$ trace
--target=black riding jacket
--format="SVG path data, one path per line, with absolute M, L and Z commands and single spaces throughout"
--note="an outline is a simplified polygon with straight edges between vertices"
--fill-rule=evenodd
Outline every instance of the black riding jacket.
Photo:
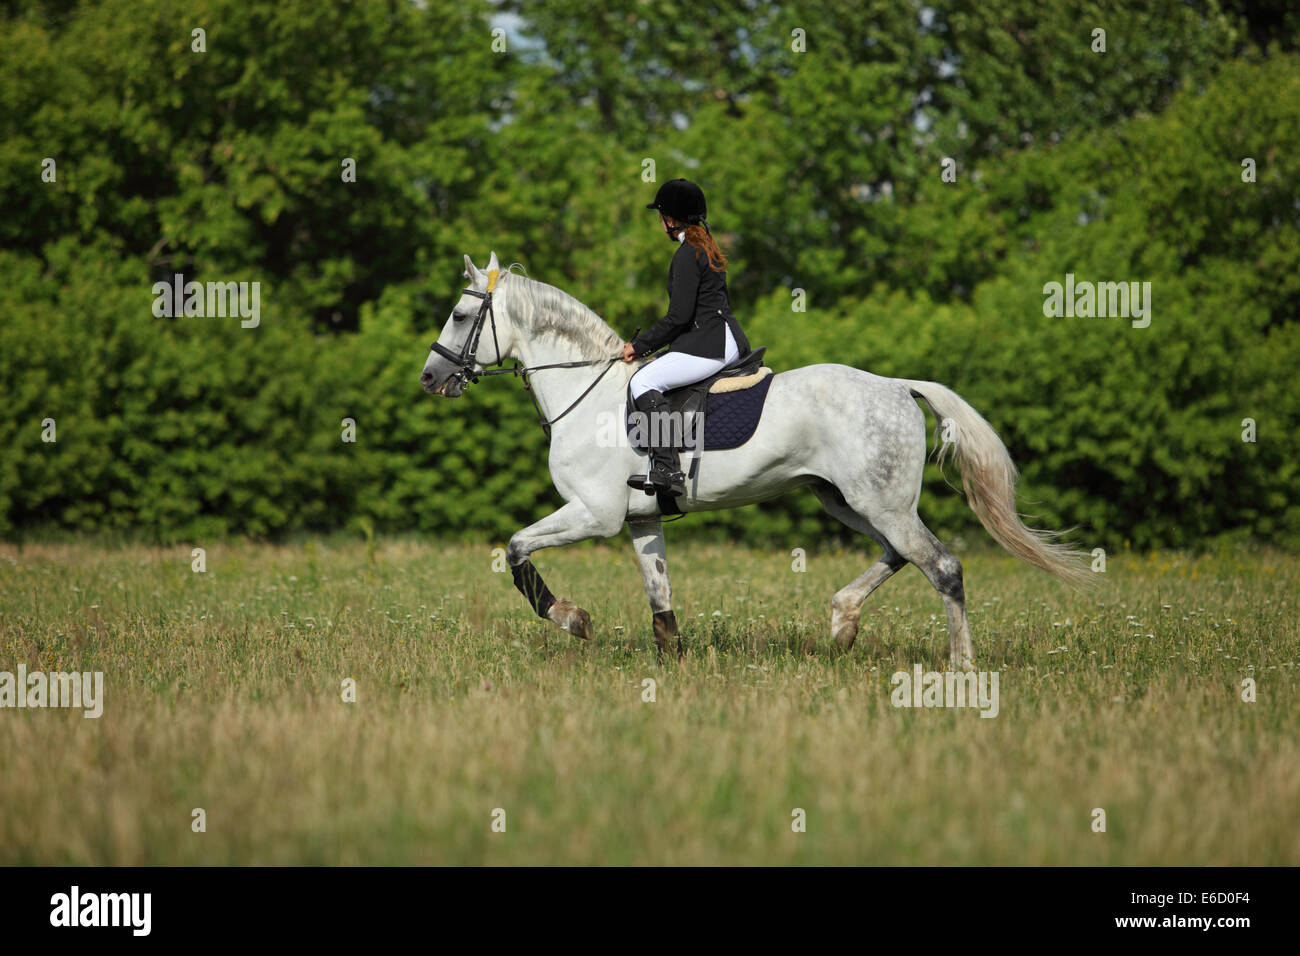
M 731 310 L 724 272 L 718 272 L 709 267 L 707 256 L 689 243 L 682 240 L 670 264 L 668 287 L 670 302 L 667 314 L 648 330 L 638 335 L 631 342 L 638 357 L 646 355 L 671 342 L 670 350 L 718 360 L 725 359 L 725 327 L 729 325 L 741 358 L 749 353 L 750 346 Z

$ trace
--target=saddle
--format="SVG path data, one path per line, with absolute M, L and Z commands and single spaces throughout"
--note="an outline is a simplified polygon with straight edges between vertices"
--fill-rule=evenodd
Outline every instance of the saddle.
M 728 449 L 741 446 L 751 438 L 758 424 L 773 377 L 772 370 L 762 365 L 766 347 L 759 347 L 713 375 L 693 384 L 668 391 L 664 396 L 672 420 L 682 425 L 673 429 L 669 444 L 679 452 L 689 450 L 694 451 L 687 475 L 689 480 L 695 477 L 703 451 Z M 645 425 L 635 411 L 629 391 L 627 398 L 627 431 L 632 447 L 643 450 L 648 447 L 648 436 L 641 433 Z

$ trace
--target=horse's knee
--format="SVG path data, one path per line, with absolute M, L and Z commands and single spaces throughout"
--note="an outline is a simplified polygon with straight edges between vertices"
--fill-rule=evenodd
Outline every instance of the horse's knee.
M 963 568 L 961 562 L 951 554 L 944 554 L 938 561 L 936 565 L 936 586 L 942 595 L 959 602 L 964 602 Z
M 522 532 L 518 532 L 509 539 L 506 554 L 507 564 L 512 568 L 522 563 L 528 559 L 530 552 L 526 549 Z

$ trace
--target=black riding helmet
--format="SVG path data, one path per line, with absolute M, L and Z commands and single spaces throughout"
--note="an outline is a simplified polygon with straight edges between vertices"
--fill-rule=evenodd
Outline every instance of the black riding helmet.
M 646 209 L 656 209 L 677 220 L 691 224 L 704 225 L 707 231 L 706 210 L 706 201 L 703 191 L 697 184 L 682 178 L 666 181 L 658 190 L 654 201 L 646 205 Z

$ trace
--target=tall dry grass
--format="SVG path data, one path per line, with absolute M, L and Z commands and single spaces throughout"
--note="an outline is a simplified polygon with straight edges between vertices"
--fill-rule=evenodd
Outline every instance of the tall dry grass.
M 994 554 L 963 555 L 978 668 L 1000 672 L 1000 714 L 891 708 L 889 676 L 918 662 L 940 670 L 948 650 L 942 603 L 914 568 L 900 573 L 869 600 L 858 648 L 845 655 L 827 640 L 830 596 L 874 559 L 860 552 L 810 550 L 807 573 L 793 573 L 787 552 L 707 546 L 669 551 L 678 613 L 691 652 L 681 665 L 654 666 L 649 614 L 630 550 L 623 541 L 541 553 L 536 561 L 554 590 L 591 611 L 599 639 L 585 646 L 535 618 L 483 548 L 385 539 L 376 548 L 328 538 L 286 546 L 211 544 L 204 575 L 191 572 L 189 550 L 83 544 L 0 547 L 0 669 L 103 670 L 105 715 L 94 721 L 66 711 L 0 710 L 0 864 L 1295 864 L 1300 862 L 1300 624 L 1296 624 L 1300 561 L 1276 552 L 1112 557 L 1101 594 L 1074 596 L 1039 572 Z M 1239 699 L 1244 677 L 1258 681 L 1258 702 Z M 191 832 L 191 810 L 206 810 L 207 832 Z M 357 681 L 357 703 L 341 702 L 343 679 Z M 1092 832 L 1092 810 L 1106 810 L 1107 832 Z M 505 809 L 506 833 L 491 832 L 493 809 Z M 807 812 L 807 832 L 791 832 L 794 809 Z M 657 681 L 657 702 L 642 702 L 644 679 Z M 801 652 L 809 633 L 819 638 L 813 657 Z

